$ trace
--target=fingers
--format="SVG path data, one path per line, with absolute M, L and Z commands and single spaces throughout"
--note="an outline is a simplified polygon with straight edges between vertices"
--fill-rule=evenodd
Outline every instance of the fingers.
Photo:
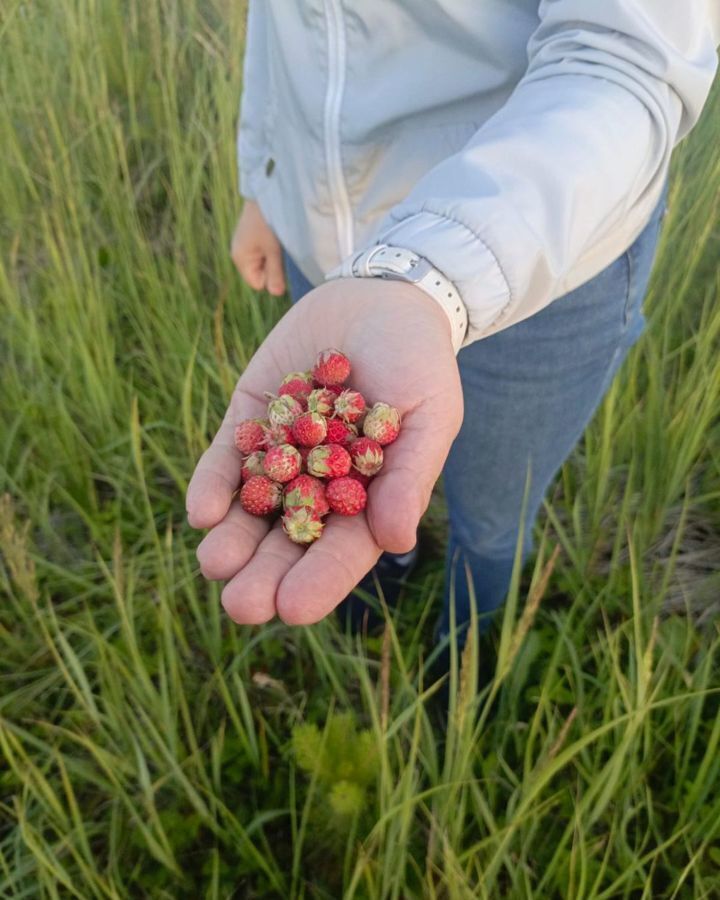
M 276 615 L 276 597 L 280 583 L 287 573 L 303 556 L 304 548 L 289 541 L 278 522 L 267 534 L 261 542 L 252 558 L 225 587 L 222 593 L 222 603 L 230 618 L 238 624 L 261 624 L 270 620 Z
M 223 520 L 229 508 L 233 496 L 240 483 L 242 459 L 234 444 L 234 427 L 244 419 L 264 416 L 266 406 L 262 401 L 238 388 L 233 395 L 233 399 L 223 422 L 212 443 L 200 458 L 189 485 L 186 500 L 186 507 L 189 524 L 195 528 L 211 528 Z
M 281 249 L 279 244 L 276 240 L 274 248 L 268 248 L 265 262 L 266 272 L 266 287 L 269 293 L 276 296 L 282 296 L 285 292 L 285 279 Z
M 210 580 L 228 580 L 237 574 L 250 560 L 268 531 L 269 524 L 266 519 L 248 514 L 241 507 L 239 502 L 235 501 L 222 521 L 208 533 L 198 547 L 196 552 L 203 576 Z
M 330 516 L 320 540 L 310 546 L 304 554 L 289 570 L 278 586 L 276 603 L 277 613 L 284 622 L 293 625 L 305 625 L 317 622 L 326 616 L 344 599 L 375 564 L 381 552 L 370 531 L 364 514 L 352 517 Z
M 233 260 L 241 276 L 250 287 L 257 291 L 263 290 L 266 285 L 266 262 L 264 253 L 258 250 L 256 250 L 251 253 L 239 254 L 233 254 Z
M 270 293 L 276 296 L 282 296 L 285 292 L 285 279 L 281 247 L 273 237 L 265 246 L 241 251 L 233 252 L 232 258 L 240 274 L 249 286 L 258 291 L 265 289 Z
M 258 291 L 266 288 L 271 294 L 282 296 L 285 291 L 285 280 L 281 246 L 274 233 L 266 222 L 258 206 L 251 201 L 247 201 L 234 233 L 231 248 L 231 257 L 239 273 L 249 286 Z
M 400 434 L 396 442 L 386 447 L 384 467 L 369 487 L 367 514 L 370 529 L 378 545 L 389 552 L 398 553 L 408 552 L 415 546 L 417 526 L 428 505 L 433 487 L 439 476 L 450 448 L 462 421 L 462 410 L 447 409 L 447 398 L 439 397 L 428 400 L 404 417 Z

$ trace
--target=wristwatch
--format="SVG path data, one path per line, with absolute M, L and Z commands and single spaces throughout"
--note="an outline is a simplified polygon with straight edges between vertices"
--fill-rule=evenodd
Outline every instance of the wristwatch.
M 378 277 L 390 280 L 401 280 L 415 284 L 435 299 L 442 307 L 450 319 L 453 347 L 457 354 L 466 336 L 468 324 L 467 311 L 454 284 L 425 258 L 408 249 L 384 244 L 376 244 L 367 249 L 347 258 L 337 267 L 327 274 L 325 280 L 346 277 Z

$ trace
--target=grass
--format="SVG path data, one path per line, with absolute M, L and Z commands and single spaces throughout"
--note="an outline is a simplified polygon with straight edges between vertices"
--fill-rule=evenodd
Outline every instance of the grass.
M 195 461 L 219 420 L 233 382 L 285 305 L 242 287 L 226 252 L 238 208 L 233 139 L 242 63 L 243 9 L 229 0 L 8 2 L 0 14 L 1 256 L 0 619 L 0 896 L 10 898 L 408 898 L 709 898 L 720 894 L 720 758 L 718 588 L 720 581 L 719 275 L 720 99 L 717 90 L 697 129 L 676 153 L 668 218 L 646 310 L 650 325 L 555 484 L 537 529 L 537 553 L 522 575 L 516 571 L 503 622 L 488 641 L 468 648 L 495 677 L 478 685 L 456 659 L 447 729 L 437 721 L 426 670 L 443 572 L 440 557 L 426 562 L 381 638 L 353 642 L 329 620 L 307 629 L 234 627 L 221 611 L 218 588 L 198 577 L 194 535 L 184 522 L 183 492 Z M 442 535 L 444 510 L 438 500 L 431 521 Z

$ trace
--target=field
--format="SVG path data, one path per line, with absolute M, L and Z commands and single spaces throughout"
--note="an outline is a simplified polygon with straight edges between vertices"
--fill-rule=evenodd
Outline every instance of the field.
M 0 15 L 1 144 L 0 207 L 0 895 L 4 898 L 341 898 L 708 898 L 720 896 L 720 423 L 720 156 L 720 94 L 716 91 L 698 128 L 675 154 L 669 211 L 646 310 L 649 326 L 550 493 L 537 530 L 537 554 L 514 579 L 502 626 L 478 650 L 495 675 L 476 689 L 472 659 L 454 663 L 446 729 L 425 670 L 442 582 L 443 500 L 434 502 L 426 527 L 437 548 L 413 579 L 383 635 L 363 642 L 340 633 L 333 618 L 308 628 L 234 626 L 221 610 L 218 586 L 201 580 L 193 551 L 199 538 L 184 522 L 184 491 L 193 466 L 219 421 L 235 379 L 286 304 L 243 287 L 227 254 L 238 210 L 233 140 L 242 69 L 243 5 L 226 0 L 4 1 Z

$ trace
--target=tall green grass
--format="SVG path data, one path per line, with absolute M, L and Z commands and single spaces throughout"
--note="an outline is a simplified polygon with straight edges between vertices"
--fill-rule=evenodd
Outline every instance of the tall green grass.
M 339 633 L 332 619 L 307 629 L 234 627 L 221 612 L 218 587 L 198 578 L 194 535 L 184 522 L 183 493 L 194 462 L 217 424 L 235 379 L 284 306 L 241 286 L 226 252 L 238 207 L 233 136 L 241 75 L 244 11 L 230 0 L 5 2 L 0 13 L 0 129 L 3 165 L 0 175 L 1 418 L 0 445 L 0 896 L 11 898 L 347 897 L 704 898 L 720 895 L 719 743 L 717 595 L 720 584 L 719 274 L 720 104 L 717 92 L 698 128 L 676 154 L 669 213 L 646 311 L 650 324 L 548 498 L 537 532 L 538 550 L 522 576 L 517 570 L 503 621 L 491 639 L 467 649 L 480 663 L 454 661 L 447 727 L 427 667 L 442 578 L 442 554 L 424 564 L 381 638 L 356 642 Z

